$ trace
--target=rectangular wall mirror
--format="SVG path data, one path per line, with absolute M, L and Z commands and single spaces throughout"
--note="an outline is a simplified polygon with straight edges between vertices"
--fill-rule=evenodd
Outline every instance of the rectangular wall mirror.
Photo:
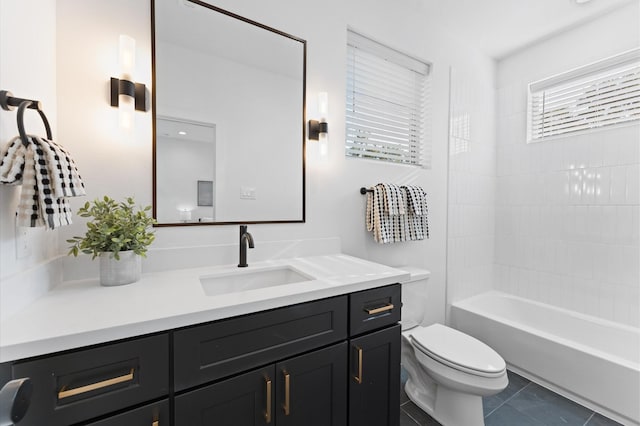
M 217 224 L 305 222 L 305 97 L 306 41 L 197 0 L 151 0 L 152 24 L 154 154 L 153 175 L 154 190 L 153 211 L 159 226 Z

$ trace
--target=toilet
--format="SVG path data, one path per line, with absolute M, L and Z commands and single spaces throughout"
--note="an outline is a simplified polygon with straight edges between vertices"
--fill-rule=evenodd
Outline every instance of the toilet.
M 428 325 L 424 323 L 428 305 L 427 292 L 429 272 L 415 268 L 402 267 L 412 275 L 409 280 L 402 284 L 402 364 L 409 376 L 404 389 L 411 401 L 444 426 L 484 426 L 482 398 L 502 391 L 508 384 L 506 364 L 503 358 L 486 344 L 462 332 L 438 323 Z

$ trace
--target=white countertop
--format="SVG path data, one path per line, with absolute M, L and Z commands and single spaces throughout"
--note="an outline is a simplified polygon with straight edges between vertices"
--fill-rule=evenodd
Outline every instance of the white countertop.
M 212 296 L 206 295 L 198 279 L 202 276 L 239 271 L 236 265 L 214 266 L 144 274 L 139 282 L 127 285 L 114 287 L 100 286 L 98 279 L 71 281 L 59 285 L 24 309 L 2 321 L 0 325 L 0 362 L 4 362 L 171 329 L 353 292 L 404 281 L 410 277 L 408 272 L 349 256 L 340 254 L 332 255 L 284 259 L 252 263 L 246 270 L 274 267 L 288 265 L 316 279 L 309 281 Z

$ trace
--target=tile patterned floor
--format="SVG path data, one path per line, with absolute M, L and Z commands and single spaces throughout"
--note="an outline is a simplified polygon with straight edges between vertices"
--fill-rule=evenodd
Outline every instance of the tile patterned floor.
M 483 399 L 485 426 L 621 426 L 620 424 L 569 400 L 527 379 L 509 371 L 509 385 L 505 390 L 498 394 Z M 410 400 L 402 388 L 401 393 L 401 426 L 439 426 L 440 424 L 421 410 Z M 402 368 L 402 382 L 403 388 L 407 378 L 406 372 Z

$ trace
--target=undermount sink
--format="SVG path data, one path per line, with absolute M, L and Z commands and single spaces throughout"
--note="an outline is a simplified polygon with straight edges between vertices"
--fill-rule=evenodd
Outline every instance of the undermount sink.
M 253 269 L 245 269 L 212 275 L 201 276 L 200 281 L 203 289 L 206 295 L 211 296 L 270 287 L 313 280 L 315 279 L 289 266 L 282 266 L 280 267 Z

